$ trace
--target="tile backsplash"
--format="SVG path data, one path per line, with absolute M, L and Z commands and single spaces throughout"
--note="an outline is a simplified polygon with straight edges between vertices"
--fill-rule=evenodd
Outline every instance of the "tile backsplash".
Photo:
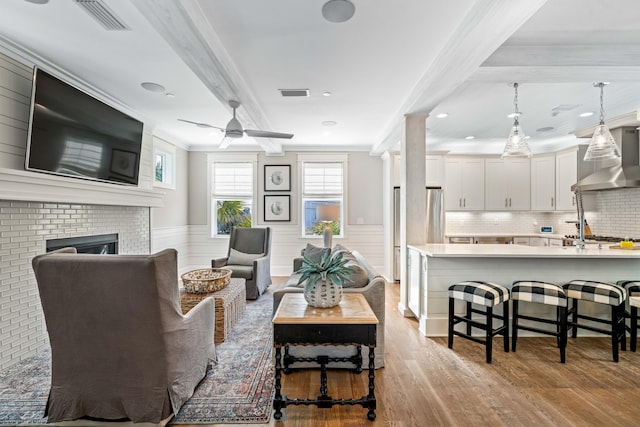
M 564 221 L 573 221 L 577 219 L 577 212 L 484 212 L 447 212 L 446 217 L 446 234 L 483 233 L 512 234 L 520 233 L 524 234 L 539 233 L 539 226 L 548 225 L 553 226 L 555 234 L 576 234 L 575 224 L 568 224 Z M 633 238 L 640 239 L 640 189 L 633 188 L 602 191 L 591 193 L 585 197 L 585 216 L 594 234 L 621 237 L 627 236 Z

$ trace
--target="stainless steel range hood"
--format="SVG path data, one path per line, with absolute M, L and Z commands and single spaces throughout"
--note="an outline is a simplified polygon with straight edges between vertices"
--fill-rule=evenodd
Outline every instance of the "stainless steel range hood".
M 605 190 L 623 188 L 640 188 L 640 143 L 638 129 L 634 126 L 626 126 L 610 130 L 621 152 L 621 159 L 617 160 L 608 161 L 608 164 L 603 162 L 602 167 L 592 174 L 587 176 L 579 181 L 571 187 L 571 191 L 588 191 Z

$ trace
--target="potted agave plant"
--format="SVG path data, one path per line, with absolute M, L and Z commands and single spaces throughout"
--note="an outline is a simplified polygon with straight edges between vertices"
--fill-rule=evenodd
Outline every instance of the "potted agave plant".
M 307 258 L 303 258 L 301 268 L 295 272 L 301 274 L 298 284 L 304 284 L 304 297 L 306 301 L 310 306 L 324 308 L 336 306 L 340 303 L 342 296 L 342 287 L 344 283 L 355 270 L 345 265 L 350 261 L 343 258 L 344 252 L 340 252 L 332 257 L 328 251 L 324 251 L 319 264 Z

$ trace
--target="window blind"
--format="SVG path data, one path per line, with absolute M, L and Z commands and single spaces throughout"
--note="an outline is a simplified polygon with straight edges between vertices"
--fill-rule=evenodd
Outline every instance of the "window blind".
M 217 197 L 226 197 L 230 196 L 243 197 L 252 197 L 253 193 L 253 169 L 251 163 L 214 163 L 213 195 Z
M 336 196 L 342 195 L 343 191 L 343 163 L 303 163 L 303 194 L 307 197 L 316 195 L 329 196 L 329 195 Z

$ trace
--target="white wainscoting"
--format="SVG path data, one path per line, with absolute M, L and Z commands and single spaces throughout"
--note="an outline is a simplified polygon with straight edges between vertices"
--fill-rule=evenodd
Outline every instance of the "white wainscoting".
M 151 235 L 151 252 L 155 253 L 162 250 L 170 248 L 176 249 L 178 253 L 178 272 L 180 275 L 188 271 L 193 269 L 190 260 L 189 233 L 189 226 L 176 226 L 178 227 L 153 228 Z
M 292 259 L 300 256 L 300 250 L 310 243 L 318 246 L 322 246 L 322 238 L 309 239 L 300 237 L 300 230 L 298 226 L 275 224 L 277 225 L 268 225 L 272 231 L 271 275 L 276 276 L 289 276 L 292 272 Z M 349 225 L 346 231 L 347 238 L 334 238 L 333 245 L 338 243 L 350 249 L 355 249 L 363 255 L 374 269 L 380 272 L 384 270 L 384 230 L 382 225 Z M 211 266 L 211 259 L 226 256 L 228 247 L 228 238 L 211 238 L 209 226 L 199 225 L 189 226 L 189 263 L 194 269 Z

